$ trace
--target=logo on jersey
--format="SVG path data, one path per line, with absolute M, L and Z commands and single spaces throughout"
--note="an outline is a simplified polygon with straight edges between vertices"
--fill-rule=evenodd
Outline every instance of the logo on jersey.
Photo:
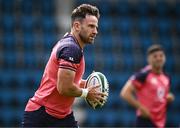
M 74 58 L 73 57 L 69 57 L 70 62 L 71 61 L 74 61 Z
M 159 101 L 162 102 L 164 101 L 165 91 L 165 89 L 161 87 L 158 87 L 157 92 L 157 96 Z

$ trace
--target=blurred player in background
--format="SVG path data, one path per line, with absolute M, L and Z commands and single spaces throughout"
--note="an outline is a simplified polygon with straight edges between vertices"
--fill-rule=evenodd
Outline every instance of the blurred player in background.
M 119 95 L 131 105 L 137 109 L 137 115 L 136 126 L 139 127 L 165 127 L 166 121 L 166 117 L 167 105 L 168 103 L 173 101 L 174 97 L 172 93 L 170 93 L 170 79 L 163 71 L 163 67 L 165 63 L 166 59 L 165 54 L 163 48 L 159 45 L 154 45 L 150 46 L 147 52 L 147 57 L 148 63 L 149 65 L 144 68 L 139 72 L 133 75 L 127 82 L 122 89 Z
M 84 46 L 88 44 L 93 44 L 95 38 L 98 32 L 97 30 L 98 26 L 98 20 L 100 16 L 98 8 L 94 6 L 87 4 L 83 4 L 73 10 L 71 17 L 72 22 L 71 31 L 70 33 L 65 34 L 63 38 L 55 45 L 53 49 L 50 57 L 47 64 L 41 81 L 40 86 L 32 98 L 31 97 L 26 106 L 23 121 L 22 123 L 23 127 L 78 127 L 77 122 L 75 121 L 73 113 L 71 109 L 72 105 L 74 101 L 75 97 L 82 97 L 92 101 L 100 103 L 100 100 L 104 100 L 103 96 L 107 95 L 97 91 L 96 88 L 100 86 L 96 86 L 85 89 L 83 89 L 86 80 L 81 80 L 84 73 L 85 64 L 84 60 L 83 51 Z

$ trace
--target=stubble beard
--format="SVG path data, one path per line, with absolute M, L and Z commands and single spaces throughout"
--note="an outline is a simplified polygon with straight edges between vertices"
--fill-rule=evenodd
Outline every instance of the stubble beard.
M 84 35 L 81 31 L 79 34 L 80 39 L 86 44 L 93 44 L 94 43 L 94 39 L 93 41 L 89 41 L 89 38 L 85 36 L 85 33 Z
M 165 65 L 161 64 L 154 64 L 153 67 L 158 71 L 162 71 L 163 70 L 163 66 Z

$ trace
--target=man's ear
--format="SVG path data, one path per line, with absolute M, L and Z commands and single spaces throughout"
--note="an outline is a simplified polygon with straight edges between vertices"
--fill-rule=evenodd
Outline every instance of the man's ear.
M 149 56 L 148 54 L 147 59 L 148 64 L 150 64 L 150 54 Z
M 80 26 L 81 28 L 80 23 L 79 21 L 78 21 L 74 21 L 73 26 L 76 31 L 80 31 Z

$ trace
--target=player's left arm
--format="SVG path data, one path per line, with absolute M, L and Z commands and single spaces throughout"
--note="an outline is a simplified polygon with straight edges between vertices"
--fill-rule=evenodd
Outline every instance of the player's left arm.
M 84 88 L 87 80 L 83 79 L 82 78 L 79 82 L 80 88 Z M 94 69 L 92 73 L 95 72 Z
M 172 83 L 171 78 L 168 74 L 167 76 L 169 77 L 169 88 L 168 93 L 166 97 L 168 103 L 170 103 L 174 101 L 175 100 L 175 96 L 174 95 L 170 90 L 170 86 Z
M 86 81 L 85 79 L 81 79 L 79 83 L 79 87 L 82 88 L 84 88 L 85 87 Z

